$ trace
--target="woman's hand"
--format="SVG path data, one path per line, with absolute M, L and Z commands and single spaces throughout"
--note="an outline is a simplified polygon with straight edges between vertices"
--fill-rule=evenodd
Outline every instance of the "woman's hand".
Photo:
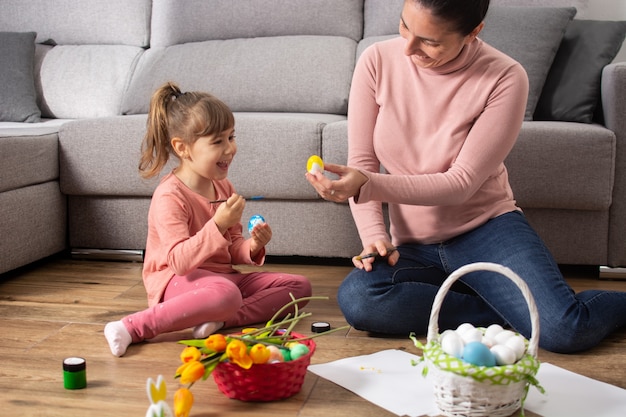
M 352 258 L 352 262 L 356 268 L 364 270 L 368 272 L 372 270 L 372 265 L 376 258 L 386 258 L 389 265 L 394 266 L 398 261 L 400 256 L 398 252 L 392 244 L 392 243 L 386 240 L 378 240 L 373 244 L 366 246 L 363 250 L 360 255 Z M 365 256 L 376 254 L 378 255 L 367 257 Z
M 251 236 L 250 249 L 251 258 L 253 258 L 268 244 L 272 237 L 272 231 L 270 227 L 267 223 L 260 223 L 255 226 L 251 232 Z
M 217 209 L 213 219 L 221 233 L 224 234 L 228 229 L 236 224 L 241 222 L 241 219 L 245 205 L 245 199 L 241 196 L 237 194 L 232 194 L 225 202 L 220 204 Z
M 307 172 L 306 177 L 309 182 L 316 190 L 320 196 L 326 200 L 336 202 L 341 202 L 346 200 L 359 194 L 360 188 L 367 182 L 368 178 L 358 170 L 347 166 L 328 163 L 324 165 L 324 170 L 333 173 L 341 177 L 337 180 L 331 180 L 325 176 L 320 172 L 311 173 Z

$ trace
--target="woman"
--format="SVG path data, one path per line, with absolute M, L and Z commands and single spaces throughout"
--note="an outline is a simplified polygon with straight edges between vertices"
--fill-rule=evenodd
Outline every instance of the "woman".
M 540 347 L 557 352 L 572 352 L 591 348 L 613 330 L 626 324 L 626 292 L 587 291 L 576 295 L 563 278 L 554 259 L 515 203 L 503 162 L 514 145 L 523 121 L 528 91 L 527 75 L 519 63 L 478 39 L 489 4 L 488 0 L 406 0 L 400 15 L 400 37 L 375 44 L 363 52 L 354 71 L 348 115 L 349 166 L 326 164 L 325 169 L 341 176 L 334 182 L 319 173 L 305 175 L 323 198 L 336 202 L 348 199 L 363 245 L 363 254 L 378 252 L 380 256 L 353 260 L 355 268 L 339 287 L 338 300 L 347 321 L 356 328 L 377 333 L 425 333 L 434 296 L 447 275 L 461 266 L 478 261 L 493 262 L 509 267 L 527 282 L 537 302 L 541 321 Z M 506 324 L 530 338 L 531 328 L 528 308 L 516 285 L 490 271 L 465 275 L 445 298 L 440 316 L 440 328 L 452 328 L 465 321 L 475 325 Z M 390 225 L 389 235 L 383 219 L 382 202 L 388 202 Z

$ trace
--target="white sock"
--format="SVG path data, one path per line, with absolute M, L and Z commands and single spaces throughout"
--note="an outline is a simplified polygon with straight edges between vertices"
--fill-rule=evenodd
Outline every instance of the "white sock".
M 128 347 L 132 342 L 132 337 L 122 322 L 122 321 L 108 322 L 104 329 L 104 335 L 108 342 L 112 354 L 118 357 L 123 356 Z
M 193 328 L 193 338 L 197 339 L 201 339 L 206 338 L 220 329 L 224 326 L 224 322 L 207 322 L 197 326 Z

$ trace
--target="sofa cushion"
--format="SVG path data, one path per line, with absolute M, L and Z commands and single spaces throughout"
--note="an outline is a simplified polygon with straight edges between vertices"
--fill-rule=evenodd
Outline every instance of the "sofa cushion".
M 187 0 L 182 8 L 179 0 L 154 0 L 153 5 L 151 47 L 169 46 L 177 44 L 210 40 L 299 35 L 320 35 L 346 37 L 356 41 L 362 37 L 363 7 L 362 0 L 292 0 L 288 1 L 264 0 L 242 3 L 234 13 L 232 0 Z
M 78 118 L 117 116 L 121 113 L 122 100 L 133 70 L 144 50 L 140 47 L 120 45 L 60 45 L 53 47 L 41 47 L 37 55 L 39 72 L 37 89 L 40 97 L 40 108 L 44 117 L 73 119 Z
M 616 138 L 613 132 L 599 125 L 564 122 L 554 122 L 534 121 L 524 122 L 518 139 L 505 163 L 508 170 L 512 189 L 519 206 L 523 208 L 529 208 L 607 211 L 611 205 L 613 191 L 616 147 Z
M 147 113 L 151 96 L 155 90 L 168 81 L 176 81 L 184 91 L 195 90 L 210 92 L 224 101 L 233 111 L 286 112 L 301 112 L 346 114 L 349 90 L 355 59 L 356 41 L 347 38 L 327 36 L 287 36 L 276 37 L 196 42 L 161 48 L 151 48 L 142 56 L 125 97 L 123 112 L 127 114 Z
M 602 70 L 607 64 L 611 63 L 619 51 L 626 35 L 626 21 L 609 21 L 575 20 L 569 24 L 547 78 L 534 115 L 534 120 L 557 120 L 588 123 L 592 122 L 595 111 L 600 99 L 600 85 Z
M 525 120 L 531 120 L 548 73 L 569 22 L 573 19 L 576 12 L 576 8 L 524 7 L 491 7 L 485 20 L 485 27 L 479 36 L 486 42 L 515 59 L 523 66 L 527 73 L 529 81 L 529 93 L 525 116 Z
M 15 122 L 39 122 L 41 113 L 36 102 L 35 84 L 34 80 L 35 32 L 0 32 L 0 121 Z
M 54 44 L 117 44 L 144 47 L 149 46 L 150 32 L 151 0 L 79 0 L 2 0 L 2 11 L 0 15 L 0 29 L 11 31 L 37 31 L 37 42 L 41 43 L 46 42 Z
M 0 193 L 57 179 L 59 175 L 58 150 L 58 139 L 56 133 L 38 135 L 14 137 L 0 137 L 0 164 L 2 171 L 0 178 Z
M 237 138 L 238 152 L 229 174 L 229 178 L 233 183 L 239 193 L 245 196 L 262 195 L 269 199 L 294 199 L 299 200 L 320 198 L 307 181 L 304 175 L 308 158 L 312 155 L 322 153 L 322 131 L 327 124 L 339 120 L 346 120 L 343 116 L 316 114 L 301 114 L 235 113 L 236 123 L 235 127 Z
M 259 113 L 235 113 L 238 152 L 228 177 L 243 196 L 262 195 L 268 199 L 286 198 L 295 199 L 314 199 L 318 197 L 315 191 L 305 180 L 306 162 L 309 156 L 321 152 L 322 131 L 325 125 L 340 120 L 345 120 L 345 116 L 317 114 Z M 146 180 L 139 176 L 138 170 L 141 142 L 146 130 L 146 115 L 134 115 L 73 121 L 63 125 L 59 132 L 60 185 L 63 194 L 89 196 L 94 195 L 124 197 L 149 197 L 158 183 L 158 178 Z M 161 176 L 172 170 L 177 164 L 176 158 L 170 158 L 168 165 L 161 171 Z
M 147 115 L 136 115 L 98 118 L 72 121 L 63 125 L 59 131 L 59 149 L 60 183 L 61 190 L 64 194 L 73 195 L 136 196 L 150 196 L 158 183 L 158 179 L 144 180 L 139 176 L 138 167 L 142 140 L 146 130 Z M 169 169 L 174 167 L 170 164 Z

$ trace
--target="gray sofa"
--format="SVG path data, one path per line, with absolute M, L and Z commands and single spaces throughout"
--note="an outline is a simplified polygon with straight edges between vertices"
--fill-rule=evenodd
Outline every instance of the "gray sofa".
M 259 0 L 243 2 L 228 0 L 112 0 L 104 3 L 98 0 L 4 0 L 0 17 L 0 32 L 37 32 L 34 60 L 34 90 L 43 121 L 36 123 L 0 122 L 0 254 L 0 274 L 64 250 L 144 250 L 147 227 L 147 212 L 157 180 L 142 180 L 136 170 L 151 92 L 167 80 L 176 81 L 185 90 L 205 90 L 221 97 L 235 112 L 239 151 L 229 177 L 243 196 L 263 195 L 265 199 L 247 202 L 243 222 L 253 214 L 262 214 L 272 226 L 275 235 L 267 250 L 269 255 L 347 258 L 361 251 L 360 241 L 347 204 L 323 202 L 303 178 L 308 157 L 318 153 L 327 162 L 345 163 L 347 155 L 346 116 L 352 70 L 361 51 L 373 42 L 396 36 L 402 0 Z M 539 121 L 534 107 L 552 103 L 545 95 L 561 38 L 570 25 L 566 10 L 550 14 L 532 7 L 508 7 L 525 1 L 494 1 L 482 38 L 514 56 L 527 68 L 531 82 L 528 116 L 516 145 L 507 161 L 511 182 L 519 204 L 561 264 L 626 266 L 626 127 L 626 63 L 613 63 L 599 68 L 594 93 L 601 97 L 601 110 L 590 109 L 594 120 L 574 121 L 542 116 Z M 551 30 L 552 43 L 534 38 L 547 36 L 542 30 Z M 564 24 L 542 20 L 548 15 Z

